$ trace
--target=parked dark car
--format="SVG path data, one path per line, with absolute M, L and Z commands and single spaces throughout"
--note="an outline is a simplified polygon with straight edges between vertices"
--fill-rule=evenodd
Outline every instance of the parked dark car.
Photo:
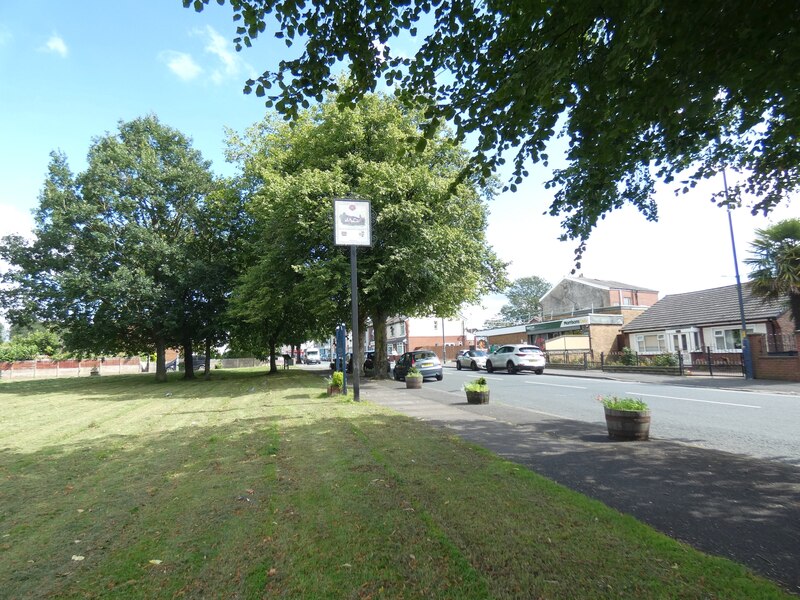
M 197 370 L 205 369 L 205 365 L 206 357 L 203 355 L 194 355 L 192 361 L 194 371 L 199 371 Z
M 422 373 L 423 379 L 433 377 L 440 381 L 443 379 L 443 371 L 441 362 L 438 356 L 432 351 L 423 349 L 404 353 L 397 361 L 394 368 L 394 380 L 404 380 L 408 371 L 413 367 Z

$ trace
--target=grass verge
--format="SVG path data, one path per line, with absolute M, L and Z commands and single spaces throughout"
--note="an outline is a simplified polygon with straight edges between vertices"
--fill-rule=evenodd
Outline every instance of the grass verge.
M 215 371 L 209 381 L 154 383 L 149 377 L 125 376 L 0 384 L 0 598 L 262 598 L 790 598 L 781 589 L 729 561 L 704 555 L 600 504 L 445 433 L 372 404 L 347 402 L 325 395 L 323 379 L 294 369 L 266 377 L 263 370 Z

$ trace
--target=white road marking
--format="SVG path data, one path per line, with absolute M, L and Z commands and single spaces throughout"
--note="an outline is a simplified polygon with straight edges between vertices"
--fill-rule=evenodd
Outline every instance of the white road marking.
M 737 389 L 730 389 L 732 390 L 717 388 L 707 388 L 709 389 L 713 389 L 715 393 L 741 393 L 753 395 L 759 395 L 780 398 L 784 398 L 791 397 L 792 394 L 778 394 L 759 391 L 755 390 Z M 702 386 L 690 387 L 686 387 L 674 386 L 678 389 L 684 389 L 693 390 L 702 389 Z
M 558 384 L 546 383 L 535 381 L 526 380 L 525 383 L 535 385 L 539 385 L 564 388 L 581 389 L 583 390 L 588 389 L 587 387 Z
M 519 406 L 517 405 L 500 402 L 495 402 L 498 404 L 508 406 L 517 409 L 533 413 L 566 420 L 576 420 L 575 417 L 569 417 L 565 416 L 533 409 Z
M 761 409 L 761 406 L 733 403 L 714 401 L 696 399 L 681 397 L 666 396 L 662 395 L 648 394 L 643 394 L 639 392 L 624 392 L 627 394 L 631 394 L 641 396 L 657 398 L 673 399 L 693 402 L 714 404 L 732 406 L 750 408 L 757 409 Z

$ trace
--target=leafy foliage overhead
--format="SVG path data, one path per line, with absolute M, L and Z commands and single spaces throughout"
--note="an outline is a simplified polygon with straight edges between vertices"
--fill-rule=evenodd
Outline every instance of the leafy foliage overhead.
M 230 0 L 238 27 L 235 42 L 239 50 L 269 29 L 289 46 L 300 42 L 304 51 L 245 84 L 245 91 L 264 97 L 288 118 L 338 86 L 335 77 L 339 62 L 348 64 L 351 78 L 340 99 L 348 103 L 383 82 L 395 86 L 407 101 L 424 104 L 431 127 L 445 119 L 455 126 L 458 138 L 476 140 L 472 166 L 485 176 L 502 163 L 505 151 L 515 151 L 512 191 L 525 175 L 528 161 L 548 163 L 547 143 L 563 132 L 569 144 L 566 167 L 556 170 L 548 185 L 557 187 L 550 214 L 563 216 L 564 236 L 580 240 L 579 255 L 594 225 L 608 212 L 629 202 L 653 220 L 658 216 L 652 193 L 658 178 L 684 192 L 725 166 L 745 175 L 731 191 L 735 202 L 746 192 L 755 196 L 751 211 L 768 211 L 798 187 L 800 172 L 800 136 L 796 135 L 800 106 L 797 67 L 800 61 L 800 3 L 792 0 L 686 2 L 563 0 L 493 2 L 484 0 L 374 0 L 368 3 L 333 0 Z M 408 54 L 399 44 L 424 33 L 415 53 Z M 183 0 L 200 12 L 210 0 Z

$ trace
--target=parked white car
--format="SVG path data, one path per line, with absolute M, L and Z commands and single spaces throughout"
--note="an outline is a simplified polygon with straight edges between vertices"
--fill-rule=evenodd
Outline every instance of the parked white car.
M 465 368 L 475 370 L 486 369 L 487 352 L 482 350 L 467 350 L 459 355 L 456 360 L 456 366 L 458 370 Z
M 488 355 L 486 361 L 486 370 L 490 373 L 496 370 L 505 368 L 511 374 L 524 370 L 529 370 L 541 375 L 544 371 L 546 360 L 544 354 L 538 346 L 526 344 L 514 344 L 512 345 L 504 345 Z

